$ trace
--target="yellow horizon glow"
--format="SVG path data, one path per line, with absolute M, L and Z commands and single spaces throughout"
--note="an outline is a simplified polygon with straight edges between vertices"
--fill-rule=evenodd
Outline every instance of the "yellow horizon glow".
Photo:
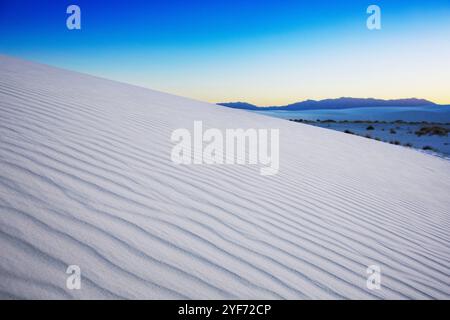
M 120 65 L 119 61 L 131 64 L 131 68 L 126 68 L 128 74 L 124 74 L 124 67 L 111 72 L 102 73 L 104 76 L 122 81 L 141 85 L 149 88 L 213 103 L 242 101 L 260 106 L 272 106 L 285 105 L 309 99 L 319 100 L 344 97 L 390 99 L 416 98 L 429 100 L 437 104 L 450 105 L 450 31 L 448 20 L 436 19 L 436 25 L 419 25 L 414 28 L 407 24 L 391 29 L 386 28 L 376 32 L 368 32 L 362 28 L 360 32 L 348 34 L 345 30 L 326 30 L 330 40 L 324 42 L 324 34 L 294 34 L 266 39 L 264 41 L 230 45 L 226 47 L 214 48 L 207 47 L 184 52 L 184 59 L 164 54 L 154 56 L 146 52 L 137 52 L 135 61 L 123 60 L 113 61 L 115 65 Z M 155 65 L 154 61 L 162 61 L 161 65 Z M 150 61 L 147 66 L 144 61 Z

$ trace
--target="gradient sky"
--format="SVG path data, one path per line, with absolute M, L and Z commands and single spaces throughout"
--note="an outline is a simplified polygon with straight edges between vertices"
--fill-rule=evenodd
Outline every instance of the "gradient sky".
M 0 53 L 7 54 L 211 102 L 244 101 L 261 105 L 280 105 L 307 99 L 337 98 L 342 96 L 388 98 L 418 97 L 450 105 L 450 0 L 333 1 L 325 0 L 304 1 L 300 0 L 207 0 L 116 1 L 110 0 L 45 0 L 0 0 Z M 382 12 L 382 30 L 372 32 L 366 28 L 366 9 L 371 4 L 380 5 Z M 66 27 L 66 7 L 71 4 L 80 5 L 82 14 L 82 29 L 69 31 Z

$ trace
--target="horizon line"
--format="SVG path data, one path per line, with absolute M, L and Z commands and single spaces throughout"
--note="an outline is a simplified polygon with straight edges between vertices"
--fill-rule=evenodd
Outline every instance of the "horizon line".
M 375 100 L 387 101 L 394 100 L 424 100 L 428 102 L 433 105 L 442 106 L 449 106 L 450 103 L 438 103 L 434 101 L 429 99 L 413 97 L 407 98 L 388 98 L 388 99 L 372 97 L 358 97 L 342 96 L 340 97 L 332 98 L 314 99 L 310 98 L 303 100 L 297 100 L 293 102 L 285 104 L 266 105 L 262 105 L 256 104 L 246 101 L 239 100 L 237 101 L 228 101 L 216 102 L 214 103 L 219 105 L 224 104 L 236 104 L 240 103 L 249 105 L 260 108 L 271 108 L 280 107 L 280 108 L 309 101 L 320 102 L 327 100 L 351 99 Z

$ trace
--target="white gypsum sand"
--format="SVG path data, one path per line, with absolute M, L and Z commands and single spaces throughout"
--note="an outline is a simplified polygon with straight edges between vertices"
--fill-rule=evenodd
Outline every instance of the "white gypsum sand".
M 412 150 L 342 133 L 209 104 L 112 81 L 7 57 L 0 56 L 0 298 L 266 298 L 270 299 L 325 298 L 450 298 L 450 165 L 448 161 Z M 280 128 L 280 169 L 276 176 L 262 176 L 255 165 L 177 165 L 171 162 L 171 133 L 178 128 L 192 128 L 194 120 L 201 120 L 206 128 Z M 369 290 L 366 286 L 366 267 L 377 264 L 381 269 L 381 290 Z M 81 266 L 81 290 L 66 289 L 66 270 L 69 265 Z

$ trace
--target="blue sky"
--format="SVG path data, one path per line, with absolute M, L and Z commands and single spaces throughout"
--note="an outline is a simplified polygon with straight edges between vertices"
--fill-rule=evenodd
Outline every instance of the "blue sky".
M 305 1 L 297 0 L 197 1 L 193 0 L 137 1 L 74 0 L 70 1 L 0 0 L 0 52 L 54 65 L 212 102 L 233 101 L 241 100 L 263 105 L 282 104 L 310 98 L 317 99 L 345 96 L 389 98 L 418 97 L 450 104 L 450 0 L 418 1 L 414 0 L 378 1 Z M 382 14 L 382 29 L 375 31 L 366 29 L 366 9 L 371 3 L 380 6 Z M 67 30 L 66 25 L 66 7 L 71 4 L 79 5 L 82 13 L 81 30 Z

